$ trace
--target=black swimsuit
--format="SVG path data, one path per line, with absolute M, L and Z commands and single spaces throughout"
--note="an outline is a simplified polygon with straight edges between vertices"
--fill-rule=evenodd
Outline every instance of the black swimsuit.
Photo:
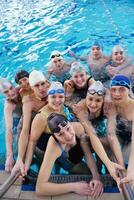
M 116 118 L 117 125 L 116 126 L 116 132 L 119 137 L 122 141 L 124 143 L 129 143 L 131 141 L 132 131 L 132 121 L 127 120 L 118 115 Z

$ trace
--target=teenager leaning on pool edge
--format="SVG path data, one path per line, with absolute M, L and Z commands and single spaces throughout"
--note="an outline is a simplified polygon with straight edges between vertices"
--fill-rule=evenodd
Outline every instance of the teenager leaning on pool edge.
M 69 123 L 65 116 L 64 116 L 60 114 L 52 113 L 48 118 L 47 122 L 52 135 L 49 140 L 48 143 L 45 154 L 39 173 L 36 186 L 36 193 L 39 195 L 47 195 L 45 196 L 54 195 L 58 195 L 71 192 L 74 192 L 81 195 L 91 195 L 93 191 L 91 185 L 87 183 L 83 182 L 70 183 L 66 183 L 60 184 L 52 183 L 48 181 L 52 170 L 52 168 L 57 158 L 58 158 L 64 155 L 65 156 L 67 152 L 66 151 L 75 144 L 76 144 L 76 141 L 75 132 L 71 123 Z M 96 150 L 97 152 L 100 156 L 110 172 L 110 173 L 117 182 L 118 178 L 116 174 L 116 170 L 117 168 L 121 169 L 123 168 L 119 165 L 110 161 L 107 156 L 99 140 L 93 138 L 94 146 L 96 146 Z M 87 131 L 91 131 L 87 124 Z M 54 149 L 53 153 L 52 149 Z M 101 195 L 101 190 L 100 193 Z

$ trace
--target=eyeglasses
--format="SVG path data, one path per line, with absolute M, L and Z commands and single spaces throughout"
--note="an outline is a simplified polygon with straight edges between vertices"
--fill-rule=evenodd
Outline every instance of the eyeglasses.
M 92 89 L 90 90 L 89 88 L 88 93 L 92 95 L 97 94 L 100 96 L 104 96 L 105 94 L 105 92 L 101 90 L 95 91 L 97 90 Z
M 52 55 L 51 58 L 51 59 L 56 57 L 60 57 L 62 55 L 60 54 L 54 54 L 56 55 Z
M 64 94 L 64 90 L 62 89 L 56 89 L 58 90 L 53 89 L 48 91 L 48 95 L 52 95 L 56 93 L 60 94 Z
M 129 88 L 130 88 L 130 84 L 123 80 L 119 81 L 115 80 L 112 80 L 111 83 L 111 87 L 114 86 L 125 86 Z
M 68 121 L 64 121 L 58 124 L 61 126 L 64 127 L 67 125 Z

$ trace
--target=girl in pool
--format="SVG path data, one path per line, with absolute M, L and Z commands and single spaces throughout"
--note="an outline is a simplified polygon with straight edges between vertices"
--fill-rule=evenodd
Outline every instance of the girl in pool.
M 80 100 L 85 98 L 86 96 L 89 85 L 91 85 L 94 81 L 95 80 L 91 76 L 87 74 L 85 69 L 84 68 L 80 63 L 76 61 L 77 62 L 72 63 L 70 71 L 71 77 L 71 79 L 66 81 L 65 82 L 64 84 L 66 96 L 66 104 L 70 106 L 75 103 L 78 103 Z
M 131 59 L 127 57 L 126 57 L 124 49 L 121 46 L 118 45 L 114 46 L 114 47 L 112 51 L 112 59 L 110 64 L 106 67 L 107 69 L 108 74 L 112 77 L 117 74 L 123 74 L 128 77 L 133 79 L 134 69 L 134 65 L 132 63 L 132 59 Z
M 105 89 L 103 85 L 100 81 L 95 81 L 88 89 L 86 99 L 82 100 L 77 104 L 76 103 L 73 107 L 73 110 L 76 114 L 80 112 L 81 110 L 81 115 L 86 116 L 87 118 L 91 123 L 94 128 L 97 135 L 106 149 L 108 150 L 110 148 L 108 148 L 107 129 L 107 118 L 103 110 L 105 93 Z M 99 161 L 98 165 L 101 165 L 101 161 L 100 163 Z M 99 166 L 101 172 L 101 166 L 100 167 Z M 97 159 L 98 161 L 100 160 L 98 159 Z
M 105 89 L 103 85 L 100 81 L 96 81 L 90 86 L 89 87 L 87 91 L 86 99 L 81 100 L 78 104 L 73 105 L 74 111 L 76 111 L 79 109 L 81 109 L 84 115 L 88 115 L 89 122 L 90 121 L 91 121 L 95 129 L 96 129 L 97 135 L 101 137 L 106 136 L 106 123 L 107 119 L 103 111 L 104 100 L 105 94 Z
M 134 184 L 134 172 L 133 174 L 134 162 L 133 156 L 134 150 L 134 100 L 131 96 L 131 86 L 129 78 L 123 75 L 116 75 L 112 80 L 111 82 L 111 86 L 110 91 L 113 104 L 114 107 L 111 107 L 111 109 L 109 109 L 108 121 L 108 132 L 111 138 L 111 146 L 112 146 L 119 163 L 124 166 L 124 161 L 129 164 L 128 165 L 127 172 L 127 177 L 121 182 L 133 181 Z M 117 135 L 121 145 L 121 149 L 120 147 L 117 140 Z M 121 150 L 122 148 L 122 152 L 121 154 Z M 122 156 L 123 153 L 123 158 Z
M 82 182 L 68 183 L 58 184 L 49 182 L 49 178 L 52 170 L 52 168 L 56 160 L 57 159 L 61 159 L 65 160 L 67 156 L 67 151 L 73 147 L 76 143 L 76 137 L 75 133 L 83 127 L 81 125 L 78 129 L 74 129 L 73 124 L 69 123 L 65 116 L 59 114 L 53 113 L 47 118 L 49 128 L 52 134 L 48 142 L 47 148 L 45 154 L 40 170 L 37 181 L 36 187 L 36 191 L 38 195 L 58 195 L 66 193 L 73 192 L 82 195 L 89 195 L 96 198 L 99 197 L 102 192 L 102 190 L 98 190 L 97 195 L 93 196 L 94 190 L 91 185 L 91 181 L 90 183 Z M 115 172 L 117 168 L 121 168 L 120 166 L 110 161 L 106 155 L 100 142 L 99 144 L 95 143 L 96 147 L 100 152 L 100 157 L 103 157 L 103 160 L 109 169 L 111 173 L 114 177 L 116 179 L 117 177 Z M 51 150 L 54 149 L 54 151 Z

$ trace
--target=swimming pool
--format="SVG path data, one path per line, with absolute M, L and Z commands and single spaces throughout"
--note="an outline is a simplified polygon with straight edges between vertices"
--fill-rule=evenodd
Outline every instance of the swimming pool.
M 134 52 L 133 44 L 134 36 L 134 0 L 61 0 L 19 0 L 1 0 L 0 9 L 0 76 L 7 77 L 14 82 L 14 74 L 20 69 L 24 69 L 30 71 L 33 69 L 39 69 L 45 72 L 46 65 L 49 61 L 49 56 L 51 51 L 56 49 L 62 52 L 68 60 L 67 50 L 71 49 L 79 54 L 84 54 L 88 52 L 93 40 L 98 39 L 102 41 L 104 45 L 104 52 L 110 55 L 111 48 L 116 44 L 122 42 L 130 56 L 133 56 Z M 1 126 L 0 131 L 0 146 L 1 144 L 0 152 L 1 156 L 5 152 L 4 137 L 5 131 L 3 113 L 4 97 L 0 94 L 0 122 Z

